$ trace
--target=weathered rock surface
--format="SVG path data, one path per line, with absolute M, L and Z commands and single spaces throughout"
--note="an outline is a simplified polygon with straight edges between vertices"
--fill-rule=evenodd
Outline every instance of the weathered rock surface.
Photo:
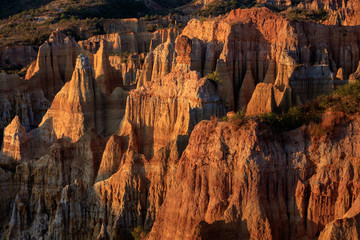
M 4 47 L 0 47 L 0 67 L 19 66 L 20 66 L 24 67 L 28 65 L 36 59 L 37 54 L 33 47 L 31 46 L 8 46 Z
M 87 188 L 94 183 L 101 160 L 101 154 L 104 150 L 105 145 L 105 141 L 97 135 L 94 130 L 89 130 L 85 134 L 78 142 L 72 144 L 63 139 L 57 141 L 50 149 L 47 155 L 43 156 L 39 160 L 22 164 L 17 167 L 17 171 L 14 177 L 14 181 L 18 184 L 19 188 L 15 202 L 12 206 L 10 213 L 10 219 L 7 230 L 4 235 L 5 239 L 16 239 L 31 236 L 38 239 L 43 238 L 73 239 L 81 237 L 90 238 L 93 231 L 86 231 L 89 218 L 89 212 L 85 214 L 83 211 L 85 204 L 90 207 L 87 203 L 91 204 L 90 196 L 87 196 Z M 30 202 L 34 203 L 27 208 L 25 206 Z M 35 213 L 32 216 L 27 214 L 31 212 Z M 49 211 L 55 213 L 49 215 Z
M 117 80 L 122 82 L 122 87 L 125 89 L 132 89 L 136 88 L 137 82 L 140 75 L 140 70 L 144 61 L 145 56 L 143 55 L 145 54 L 131 54 L 128 56 L 110 56 L 109 58 L 111 66 L 115 69 L 115 73 L 114 74 Z
M 80 46 L 59 33 L 54 33 L 49 43 L 45 44 L 40 57 L 28 72 L 28 85 L 15 94 L 12 89 L 22 83 L 17 76 L 1 75 L 0 87 L 5 96 L 1 98 L 2 122 L 11 122 L 14 112 L 18 115 L 6 129 L 3 150 L 0 156 L 0 191 L 8 194 L 0 194 L 0 239 L 129 239 L 134 228 L 140 226 L 148 233 L 148 239 L 313 239 L 320 235 L 320 239 L 359 238 L 359 195 L 360 117 L 356 115 L 332 123 L 331 133 L 321 137 L 313 136 L 309 126 L 284 133 L 274 132 L 252 117 L 245 125 L 215 120 L 201 121 L 225 114 L 224 101 L 229 110 L 247 106 L 247 116 L 272 111 L 284 112 L 292 105 L 307 101 L 323 93 L 328 93 L 337 85 L 359 79 L 358 28 L 291 22 L 267 9 L 263 9 L 237 10 L 226 16 L 205 20 L 192 20 L 181 35 L 163 30 L 155 32 L 148 48 L 152 50 L 146 58 L 136 53 L 129 56 L 107 56 L 120 42 L 110 34 L 88 40 L 89 49 L 98 53 L 93 57 L 75 56 Z M 31 130 L 39 114 L 44 99 L 44 93 L 34 94 L 36 82 L 47 89 L 46 96 L 56 95 L 39 128 Z M 135 35 L 145 31 L 137 20 L 119 20 L 122 24 L 109 23 L 106 30 L 117 32 L 132 31 Z M 217 70 L 222 81 L 213 84 L 204 76 Z M 230 120 L 236 122 L 236 113 L 228 114 Z M 125 92 L 137 85 L 137 89 Z
M 121 81 L 116 79 L 115 75 L 115 71 L 110 64 L 109 57 L 107 50 L 107 42 L 103 41 L 101 41 L 99 50 L 97 52 L 94 56 L 94 69 L 96 82 L 102 93 L 103 94 L 107 96 L 111 94 L 115 87 L 120 86 L 121 86 Z
M 27 81 L 22 80 L 18 75 L 14 74 L 10 74 L 0 73 L 0 110 L 1 114 L 0 121 L 0 130 L 2 135 L 3 129 L 10 123 L 15 116 L 18 116 L 21 123 L 29 132 L 33 127 L 38 125 L 46 112 L 50 105 L 50 102 L 45 98 L 41 88 L 38 87 L 36 83 L 34 84 Z
M 127 32 L 115 33 L 95 36 L 86 40 L 78 42 L 83 48 L 93 53 L 96 53 L 100 47 L 101 41 L 105 41 L 108 43 L 107 47 L 107 51 L 112 54 L 132 53 L 136 53 L 140 54 L 152 51 L 159 45 L 167 41 L 173 34 L 175 38 L 180 34 L 180 30 L 173 28 L 167 28 L 159 30 L 153 32 L 149 32 L 146 30 L 142 32 L 135 31 Z
M 189 144 L 179 162 L 174 182 L 158 214 L 148 239 L 205 239 L 222 238 L 235 239 L 239 238 L 262 239 L 312 239 L 323 230 L 325 225 L 346 212 L 354 204 L 359 192 L 358 158 L 359 154 L 359 137 L 347 134 L 360 127 L 358 117 L 350 122 L 342 121 L 340 125 L 335 126 L 333 138 L 326 138 L 326 141 L 318 142 L 304 129 L 294 130 L 281 136 L 276 136 L 258 123 L 251 121 L 244 126 L 237 127 L 228 123 L 204 122 L 197 125 L 191 135 Z M 349 231 L 356 228 L 355 220 L 348 220 Z
M 126 112 L 123 122 L 128 122 L 134 127 L 137 138 L 140 143 L 140 152 L 144 154 L 149 160 L 156 151 L 167 144 L 170 140 L 174 140 L 180 135 L 187 135 L 198 122 L 204 119 L 208 119 L 212 116 L 220 116 L 224 114 L 223 106 L 220 97 L 211 83 L 204 78 L 200 78 L 196 72 L 178 68 L 174 69 L 171 73 L 154 81 L 145 82 L 145 85 L 131 92 L 126 103 Z
M 59 93 L 55 97 L 50 108 L 45 115 L 40 125 L 41 127 L 48 119 L 52 119 L 54 131 L 55 131 L 57 138 L 66 138 L 75 143 L 88 129 L 93 128 L 100 134 L 104 134 L 104 124 L 103 97 L 97 84 L 94 78 L 89 58 L 83 55 L 79 55 L 77 59 L 75 69 L 72 77 L 70 81 L 66 83 Z
M 189 65 L 191 70 L 197 70 L 203 77 L 216 70 L 219 74 L 222 82 L 218 87 L 228 109 L 233 110 L 242 107 L 250 98 L 241 99 L 245 92 L 250 95 L 249 91 L 240 92 L 244 81 L 252 78 L 255 85 L 260 82 L 273 83 L 281 92 L 287 87 L 291 88 L 291 98 L 298 100 L 285 104 L 289 106 L 293 104 L 305 103 L 319 95 L 329 93 L 337 86 L 343 84 L 334 77 L 339 69 L 343 69 L 341 77 L 347 81 L 350 75 L 357 70 L 359 55 L 358 35 L 360 28 L 356 27 L 350 28 L 338 26 L 325 26 L 320 24 L 291 22 L 265 8 L 258 9 L 246 9 L 233 11 L 225 17 L 220 17 L 203 21 L 192 19 L 182 33 L 181 38 L 188 37 L 192 43 L 178 41 L 174 49 L 184 49 L 183 57 L 176 62 Z
M 20 121 L 18 116 L 16 116 L 9 125 L 5 128 L 4 133 L 4 139 L 2 152 L 6 155 L 7 155 L 18 161 L 23 160 L 27 160 L 30 154 L 30 148 L 27 136 L 25 127 L 21 125 Z
M 30 67 L 27 72 L 25 79 L 30 81 L 37 82 L 43 90 L 46 98 L 52 99 L 55 95 L 62 87 L 64 84 L 70 80 L 74 70 L 76 58 L 80 54 L 86 54 L 86 53 L 73 38 L 68 37 L 59 30 L 57 30 L 51 34 L 48 41 L 41 45 L 39 49 L 37 59 Z
M 137 80 L 137 87 L 141 87 L 148 82 L 154 81 L 158 81 L 158 79 L 165 76 L 171 72 L 174 68 L 175 64 L 175 56 L 174 45 L 175 38 L 170 38 L 167 42 L 161 44 L 153 51 L 149 53 L 146 57 L 141 71 L 138 79 Z

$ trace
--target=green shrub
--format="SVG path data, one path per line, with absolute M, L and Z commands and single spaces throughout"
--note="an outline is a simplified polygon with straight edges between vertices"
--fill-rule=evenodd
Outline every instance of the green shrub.
M 263 114 L 259 116 L 260 121 L 279 131 L 286 131 L 294 129 L 304 125 L 312 124 L 314 129 L 314 134 L 320 135 L 324 133 L 320 130 L 316 130 L 317 126 L 323 121 L 322 117 L 325 112 L 329 110 L 349 115 L 352 115 L 360 112 L 360 82 L 355 82 L 357 83 L 350 84 L 337 88 L 333 93 L 328 96 L 323 95 L 311 102 L 302 106 L 292 107 L 289 111 L 284 114 L 269 113 Z
M 310 21 L 321 22 L 327 20 L 329 17 L 329 12 L 323 9 L 321 9 L 317 11 L 313 10 L 294 9 L 289 11 L 284 15 L 290 20 L 295 21 Z
M 131 234 L 134 239 L 135 240 L 140 240 L 145 238 L 147 234 L 147 232 L 140 226 L 137 227 L 132 230 Z
M 153 32 L 157 30 L 157 25 L 152 24 L 148 26 L 147 31 L 149 32 Z
M 206 77 L 215 87 L 217 90 L 218 85 L 222 83 L 222 80 L 221 80 L 218 72 L 214 71 L 211 73 L 209 73 Z

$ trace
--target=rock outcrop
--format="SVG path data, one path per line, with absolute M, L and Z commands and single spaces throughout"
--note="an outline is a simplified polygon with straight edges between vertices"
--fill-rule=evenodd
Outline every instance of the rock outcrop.
M 284 112 L 294 104 L 304 103 L 345 83 L 359 80 L 359 28 L 290 21 L 264 7 L 232 11 L 229 15 L 203 20 L 193 19 L 180 35 L 178 30 L 162 30 L 152 33 L 152 38 L 134 42 L 134 36 L 149 35 L 143 22 L 133 19 L 108 21 L 105 30 L 113 33 L 95 37 L 80 44 L 97 54 L 89 57 L 79 53 L 84 51 L 75 41 L 56 31 L 40 49 L 38 61 L 29 69 L 26 84 L 19 88 L 23 81 L 15 75 L 0 75 L 1 100 L 0 105 L 2 127 L 13 120 L 5 129 L 3 147 L 0 157 L 0 191 L 8 194 L 0 194 L 0 238 L 9 239 L 130 239 L 135 232 L 149 239 L 313 239 L 359 238 L 360 166 L 360 115 L 332 117 L 336 112 L 325 112 L 324 122 L 286 132 L 274 131 L 251 115 L 269 112 Z M 240 120 L 235 110 L 246 107 L 246 117 Z M 122 52 L 128 48 L 135 53 L 109 56 L 109 52 Z M 315 9 L 326 3 L 325 0 L 311 5 Z M 336 1 L 327 1 L 330 9 L 337 10 L 334 5 Z M 214 71 L 220 79 L 208 80 Z M 52 100 L 51 106 L 47 111 L 46 99 Z M 232 110 L 223 121 L 218 118 L 226 115 L 226 110 Z M 150 50 L 148 55 L 136 53 Z M 285 1 L 285 5 L 291 6 L 292 1 Z M 282 3 L 277 1 L 266 1 L 272 4 Z
M 287 239 L 313 238 L 323 230 L 325 225 L 344 213 L 354 205 L 359 192 L 358 159 L 359 140 L 357 136 L 352 137 L 348 133 L 360 127 L 358 117 L 348 123 L 344 120 L 334 128 L 334 134 L 331 139 L 326 137 L 326 141 L 318 142 L 311 136 L 306 128 L 296 130 L 277 136 L 260 124 L 251 120 L 244 126 L 237 126 L 224 122 L 205 121 L 197 125 L 191 135 L 189 143 L 180 160 L 175 179 L 158 214 L 148 239 L 210 239 L 214 238 Z M 337 220 L 336 225 L 348 228 L 349 232 L 357 229 L 355 220 Z
M 41 87 L 48 99 L 52 99 L 65 83 L 70 80 L 74 69 L 76 59 L 79 54 L 87 54 L 72 37 L 68 37 L 59 30 L 57 30 L 50 35 L 49 40 L 39 47 L 37 59 L 30 67 L 27 72 L 25 79 L 30 81 L 37 82 Z
M 30 148 L 27 136 L 25 127 L 21 124 L 18 116 L 16 116 L 9 125 L 5 128 L 4 133 L 4 139 L 2 151 L 5 155 L 7 155 L 11 157 L 17 161 L 23 160 L 27 160 L 30 154 Z
M 109 58 L 107 50 L 107 42 L 103 41 L 101 41 L 99 50 L 97 52 L 94 56 L 94 66 L 95 78 L 98 86 L 103 94 L 107 96 L 111 94 L 115 87 L 120 86 L 121 86 L 121 81 L 116 79 L 115 76 L 115 71 L 110 64 Z
M 218 72 L 222 83 L 217 87 L 225 101 L 227 109 L 234 110 L 242 108 L 250 98 L 241 99 L 245 93 L 251 95 L 249 90 L 241 91 L 244 80 L 256 84 L 263 82 L 271 83 L 283 92 L 285 88 L 291 87 L 291 98 L 297 100 L 285 105 L 289 106 L 307 102 L 319 95 L 329 93 L 337 86 L 347 82 L 350 75 L 357 70 L 359 55 L 358 34 L 360 27 L 349 28 L 338 26 L 325 26 L 320 24 L 292 22 L 265 8 L 254 9 L 234 10 L 225 17 L 220 17 L 204 21 L 192 19 L 182 32 L 181 38 L 187 37 L 192 41 L 186 46 L 185 42 L 177 41 L 175 49 L 184 48 L 184 55 L 188 51 L 182 62 L 188 64 L 192 70 L 196 70 L 202 77 L 214 71 Z M 335 76 L 338 70 L 342 68 L 342 77 L 345 81 L 341 84 Z M 248 83 L 243 85 L 252 88 Z M 251 73 L 247 69 L 251 69 Z
M 31 46 L 7 46 L 3 47 L 0 47 L 0 67 L 6 68 L 7 67 L 15 66 L 20 67 L 18 66 L 24 67 L 28 65 L 36 59 L 37 54 L 33 47 Z
M 200 78 L 196 72 L 178 68 L 175 69 L 169 74 L 154 81 L 145 82 L 145 85 L 131 92 L 126 103 L 126 112 L 123 122 L 129 122 L 134 127 L 137 138 L 140 143 L 140 152 L 144 154 L 149 160 L 157 150 L 165 146 L 170 140 L 174 140 L 177 136 L 189 134 L 194 126 L 200 121 L 204 119 L 208 119 L 212 116 L 220 116 L 224 114 L 222 102 L 213 85 L 205 78 Z
M 45 115 L 40 125 L 41 127 L 48 119 L 52 119 L 54 131 L 55 131 L 57 138 L 67 138 L 73 142 L 76 142 L 88 129 L 93 128 L 100 134 L 104 134 L 104 122 L 103 101 L 103 97 L 97 84 L 94 78 L 89 58 L 80 54 L 76 61 L 76 65 L 71 80 L 65 84 L 61 90 L 55 97 L 50 108 Z
M 0 110 L 1 114 L 0 121 L 0 130 L 2 135 L 4 128 L 8 125 L 15 116 L 18 116 L 21 123 L 27 131 L 30 131 L 33 127 L 38 125 L 50 105 L 49 101 L 45 98 L 41 88 L 38 87 L 36 83 L 31 83 L 27 81 L 22 80 L 18 75 L 14 74 L 10 74 L 0 73 Z
M 136 88 L 137 82 L 139 78 L 140 74 L 140 70 L 142 67 L 145 58 L 144 54 L 131 54 L 128 56 L 110 56 L 109 58 L 111 66 L 115 69 L 115 74 L 116 79 L 121 80 L 123 89 L 128 89 L 128 90 Z

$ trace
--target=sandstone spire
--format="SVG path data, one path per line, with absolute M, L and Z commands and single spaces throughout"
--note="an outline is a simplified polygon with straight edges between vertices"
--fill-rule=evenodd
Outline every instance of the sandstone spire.
M 268 69 L 263 82 L 265 83 L 269 83 L 274 84 L 276 80 L 276 63 L 274 62 L 270 62 L 268 68 Z
M 21 160 L 29 155 L 29 145 L 25 127 L 22 125 L 18 116 L 15 116 L 15 117 L 9 125 L 5 128 L 4 133 L 4 137 L 3 148 L 2 152 L 6 155 L 10 156 L 16 160 Z
M 114 75 L 114 73 L 109 61 L 109 57 L 107 51 L 107 42 L 103 40 L 100 43 L 100 47 L 96 54 L 94 56 L 94 66 L 95 78 L 100 89 L 103 94 L 108 95 L 113 91 L 117 84 Z M 120 80 L 119 83 L 120 85 Z
M 259 83 L 256 87 L 256 88 L 247 107 L 246 115 L 254 115 L 264 113 L 273 112 L 276 108 L 276 103 L 274 91 L 274 88 L 272 84 Z
M 59 93 L 55 97 L 53 102 L 50 108 L 45 115 L 40 126 L 49 118 L 53 118 L 53 126 L 58 139 L 64 137 L 71 139 L 74 143 L 83 135 L 87 129 L 92 128 L 96 129 L 98 133 L 102 134 L 104 126 L 103 122 L 102 101 L 102 96 L 98 88 L 95 80 L 93 76 L 89 58 L 83 55 L 79 55 L 77 59 L 75 69 L 70 82 L 66 83 Z
M 248 103 L 250 100 L 255 88 L 255 81 L 253 77 L 251 67 L 251 63 L 248 63 L 247 66 L 247 71 L 243 80 L 239 93 L 239 108 L 246 107 Z
M 339 68 L 337 72 L 337 73 L 336 77 L 341 80 L 344 80 L 344 69 L 343 68 Z

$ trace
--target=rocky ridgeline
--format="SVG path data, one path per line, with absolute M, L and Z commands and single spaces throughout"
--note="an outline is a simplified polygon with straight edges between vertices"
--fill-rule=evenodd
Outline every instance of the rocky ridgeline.
M 359 137 L 357 133 L 360 129 L 359 116 L 331 118 L 332 133 L 319 140 L 307 126 L 280 134 L 254 119 L 241 126 L 215 120 L 230 110 L 245 108 L 248 115 L 274 111 L 281 112 L 294 105 L 308 102 L 321 94 L 330 93 L 336 86 L 359 80 L 359 28 L 290 21 L 264 7 L 232 11 L 229 15 L 204 20 L 192 19 L 181 33 L 175 29 L 160 30 L 142 40 L 138 29 L 131 34 L 117 33 L 97 36 L 79 44 L 59 31 L 54 32 L 49 39 L 39 50 L 37 59 L 28 70 L 25 81 L 14 75 L 2 75 L 1 88 L 4 98 L 2 118 L 5 126 L 2 151 L 0 158 L 0 192 L 0 212 L 1 220 L 0 239 L 131 239 L 131 232 L 140 225 L 148 239 L 217 239 L 225 236 L 229 239 L 314 239 L 320 235 L 320 239 L 356 238 L 359 221 Z M 139 28 L 135 20 L 124 25 L 112 23 L 108 29 Z M 215 70 L 222 81 L 210 81 L 206 76 Z M 27 83 L 18 89 L 20 100 L 10 101 L 17 96 L 12 88 Z M 36 116 L 38 128 L 30 127 L 32 115 Z M 48 106 L 35 105 L 42 101 L 48 101 Z

